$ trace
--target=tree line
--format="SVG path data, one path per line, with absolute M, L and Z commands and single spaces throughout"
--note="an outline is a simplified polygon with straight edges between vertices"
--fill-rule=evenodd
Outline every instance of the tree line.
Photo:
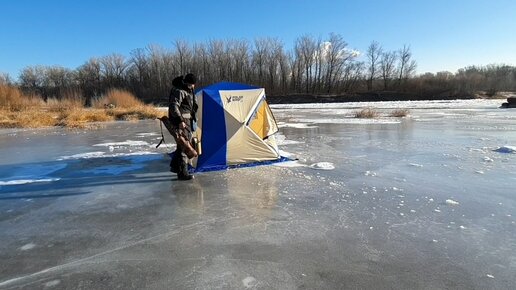
M 286 49 L 282 41 L 276 38 L 258 38 L 251 42 L 247 40 L 212 40 L 200 43 L 190 43 L 184 40 L 175 40 L 171 48 L 154 45 L 133 50 L 129 56 L 114 54 L 101 57 L 93 57 L 77 68 L 71 69 L 60 66 L 28 66 L 23 69 L 15 82 L 8 75 L 0 74 L 0 83 L 13 83 L 19 86 L 25 93 L 41 95 L 45 99 L 49 98 L 84 97 L 87 101 L 99 96 L 112 88 L 127 89 L 146 102 L 159 102 L 167 99 L 173 78 L 191 72 L 197 74 L 200 87 L 221 81 L 247 83 L 264 87 L 269 95 L 309 94 L 349 94 L 369 92 L 403 92 L 422 95 L 441 93 L 468 94 L 481 90 L 493 95 L 500 91 L 516 90 L 516 67 L 505 65 L 474 66 L 461 69 L 455 73 L 445 72 L 416 75 L 417 64 L 408 45 L 393 51 L 383 49 L 380 43 L 373 41 L 362 56 L 350 47 L 341 35 L 332 33 L 325 38 L 306 35 L 297 38 L 292 49 Z

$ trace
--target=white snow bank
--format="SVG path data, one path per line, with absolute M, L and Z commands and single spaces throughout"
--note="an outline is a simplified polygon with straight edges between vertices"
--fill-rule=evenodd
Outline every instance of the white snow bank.
M 0 186 L 13 185 L 17 185 L 34 183 L 43 182 L 51 182 L 60 180 L 60 178 L 46 178 L 42 179 L 24 179 L 6 180 L 0 181 Z
M 423 101 L 397 101 L 375 102 L 357 102 L 335 103 L 318 103 L 296 104 L 273 104 L 269 106 L 274 109 L 354 109 L 368 107 L 372 107 L 376 109 L 396 109 L 400 108 L 417 109 L 439 109 L 462 108 L 475 108 L 479 109 L 486 108 L 498 108 L 500 105 L 500 100 L 484 100 L 473 99 L 469 100 L 445 100 Z
M 506 145 L 498 148 L 494 150 L 493 151 L 501 153 L 509 153 L 516 154 L 516 146 L 510 146 Z

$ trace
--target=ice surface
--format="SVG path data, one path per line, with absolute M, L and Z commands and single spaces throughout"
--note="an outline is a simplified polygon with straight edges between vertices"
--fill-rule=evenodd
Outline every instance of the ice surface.
M 285 105 L 273 105 L 273 112 L 281 127 L 277 138 L 282 154 L 298 160 L 273 165 L 198 174 L 192 182 L 180 182 L 169 171 L 169 148 L 154 148 L 159 131 L 159 121 L 109 123 L 100 130 L 32 129 L 0 130 L 0 181 L 57 179 L 53 181 L 0 186 L 0 288 L 38 289 L 53 281 L 60 281 L 55 288 L 192 289 L 241 289 L 245 287 L 275 289 L 336 289 L 345 288 L 370 289 L 412 289 L 416 288 L 516 289 L 515 265 L 516 239 L 514 183 L 516 179 L 516 165 L 511 154 L 494 150 L 505 144 L 516 144 L 516 116 L 513 111 L 498 109 L 499 100 L 479 101 L 458 101 Z M 367 105 L 380 111 L 380 122 L 353 124 L 352 112 Z M 387 117 L 392 109 L 409 108 L 411 117 L 396 119 Z M 20 248 L 31 243 L 37 246 L 25 251 Z M 165 135 L 166 140 L 173 144 L 173 137 Z

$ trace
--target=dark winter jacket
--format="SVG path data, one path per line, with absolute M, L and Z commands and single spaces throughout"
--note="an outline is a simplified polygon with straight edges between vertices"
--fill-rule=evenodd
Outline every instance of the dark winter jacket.
M 172 82 L 173 86 L 170 93 L 169 100 L 169 118 L 172 124 L 176 126 L 181 122 L 185 122 L 187 126 L 191 126 L 191 122 L 196 120 L 196 114 L 198 106 L 195 99 L 194 92 L 185 85 L 182 80 L 183 76 L 175 78 Z

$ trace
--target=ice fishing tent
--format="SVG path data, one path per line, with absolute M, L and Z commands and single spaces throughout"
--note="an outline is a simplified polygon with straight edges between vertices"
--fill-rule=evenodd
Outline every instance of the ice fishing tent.
M 235 166 L 248 166 L 282 160 L 274 136 L 278 129 L 277 125 L 270 108 L 266 101 L 265 90 L 261 88 L 242 84 L 223 82 L 200 89 L 196 94 L 199 109 L 197 114 L 198 126 L 196 134 L 202 145 L 202 153 L 192 162 L 196 171 L 208 171 L 229 168 Z

